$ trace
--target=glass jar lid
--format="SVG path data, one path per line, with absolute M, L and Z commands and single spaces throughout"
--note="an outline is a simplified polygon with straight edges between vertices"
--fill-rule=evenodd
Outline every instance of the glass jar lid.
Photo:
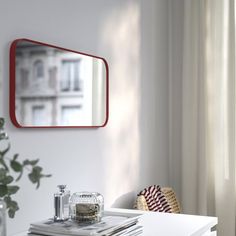
M 70 201 L 73 205 L 74 202 L 74 204 L 79 203 L 89 203 L 98 204 L 102 204 L 104 200 L 103 201 L 103 196 L 100 194 L 96 192 L 77 192 L 75 193 L 71 196 Z

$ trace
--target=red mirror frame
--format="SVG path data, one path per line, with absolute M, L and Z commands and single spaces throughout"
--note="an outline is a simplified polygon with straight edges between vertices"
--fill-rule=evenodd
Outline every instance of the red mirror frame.
M 25 38 L 21 38 L 13 41 L 10 46 L 10 52 L 9 71 L 10 75 L 9 92 L 9 107 L 10 117 L 12 122 L 16 127 L 21 128 L 97 128 L 106 126 L 109 116 L 109 70 L 107 61 L 104 58 L 81 52 L 68 49 L 53 45 Z M 102 125 L 94 126 L 22 126 L 17 120 L 15 111 L 16 105 L 15 101 L 16 97 L 16 62 L 15 58 L 17 45 L 20 41 L 25 41 L 30 43 L 34 43 L 39 45 L 46 46 L 53 48 L 70 52 L 99 59 L 101 59 L 104 63 L 106 71 L 106 80 L 105 97 L 106 95 L 105 103 L 106 107 L 105 116 L 105 120 L 103 124 Z

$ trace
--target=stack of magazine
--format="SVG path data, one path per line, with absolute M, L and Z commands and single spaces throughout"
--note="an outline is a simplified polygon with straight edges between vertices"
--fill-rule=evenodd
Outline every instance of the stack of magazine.
M 75 222 L 70 220 L 63 222 L 56 222 L 52 219 L 47 220 L 31 224 L 28 233 L 29 236 L 91 236 L 134 236 L 141 235 L 143 230 L 142 231 L 142 226 L 138 225 L 139 216 L 133 217 L 122 216 L 112 215 L 105 215 L 99 223 L 92 224 L 88 225 L 81 225 Z

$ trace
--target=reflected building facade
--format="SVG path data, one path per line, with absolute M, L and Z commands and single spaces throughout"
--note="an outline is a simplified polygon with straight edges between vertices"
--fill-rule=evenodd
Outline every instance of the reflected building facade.
M 24 126 L 84 126 L 95 125 L 105 118 L 100 113 L 99 109 L 105 109 L 101 107 L 97 108 L 98 103 L 103 102 L 104 97 L 100 90 L 102 85 L 99 83 L 104 83 L 103 79 L 105 74 L 105 69 L 102 61 L 92 57 L 55 48 L 37 44 L 33 44 L 28 42 L 22 42 L 17 46 L 16 53 L 16 65 L 15 69 L 16 77 L 16 116 L 19 123 Z M 102 93 L 105 93 L 104 88 Z

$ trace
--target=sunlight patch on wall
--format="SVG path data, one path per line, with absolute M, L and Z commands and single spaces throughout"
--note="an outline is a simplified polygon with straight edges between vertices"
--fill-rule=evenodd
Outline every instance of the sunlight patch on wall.
M 103 34 L 103 41 L 107 48 L 107 53 L 109 56 L 109 67 L 110 77 L 109 118 L 108 127 L 106 130 L 107 143 L 106 150 L 106 163 L 104 164 L 105 178 L 105 191 L 106 203 L 109 207 L 119 197 L 133 190 L 137 184 L 139 172 L 140 135 L 138 127 L 139 119 L 139 107 L 140 91 L 139 87 L 140 81 L 140 5 L 135 1 L 128 1 L 119 12 L 115 11 L 110 13 L 106 19 Z

